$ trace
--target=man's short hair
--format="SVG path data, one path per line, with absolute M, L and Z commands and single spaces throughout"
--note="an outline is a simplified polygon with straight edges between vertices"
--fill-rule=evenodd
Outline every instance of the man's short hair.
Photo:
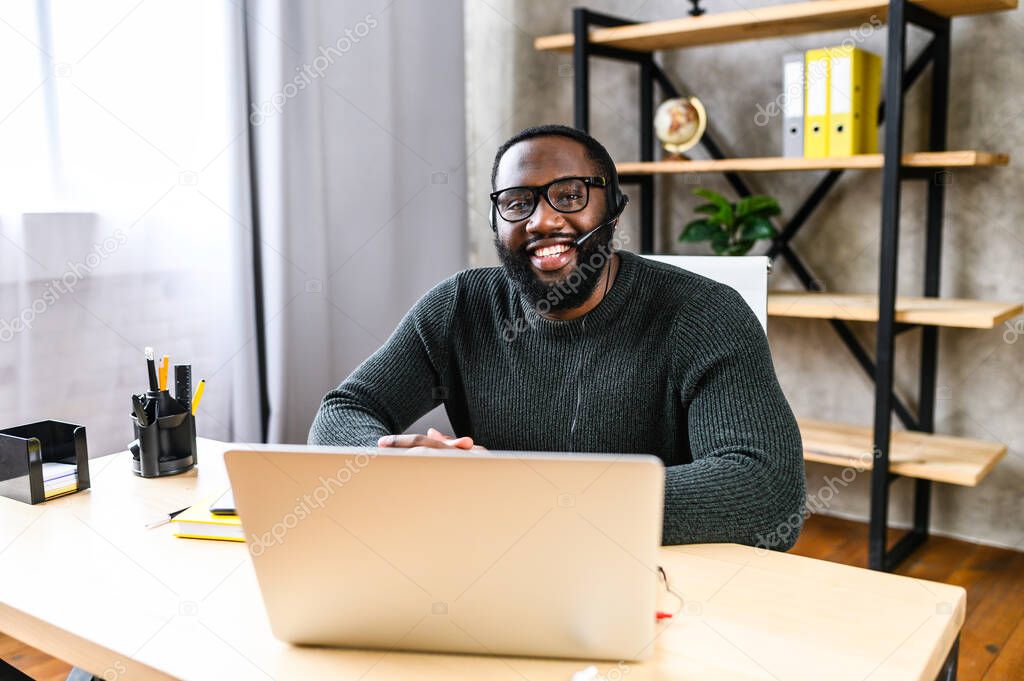
M 502 144 L 498 149 L 492 166 L 491 179 L 492 191 L 497 190 L 495 183 L 500 160 L 508 149 L 519 142 L 538 137 L 549 136 L 558 136 L 567 138 L 577 141 L 585 147 L 588 158 L 596 164 L 599 174 L 607 179 L 610 187 L 615 187 L 618 183 L 617 171 L 610 155 L 603 145 L 587 133 L 572 127 L 558 124 L 546 124 L 527 128 L 517 133 Z M 609 195 L 609 206 L 611 200 Z

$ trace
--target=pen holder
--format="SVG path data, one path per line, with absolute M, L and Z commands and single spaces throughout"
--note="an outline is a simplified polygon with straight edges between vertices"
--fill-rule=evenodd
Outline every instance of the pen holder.
M 48 420 L 0 430 L 0 495 L 29 504 L 35 504 L 60 496 L 89 488 L 90 484 L 85 426 L 59 421 Z M 47 480 L 46 463 L 63 464 L 61 473 L 53 475 Z M 74 470 L 68 469 L 66 465 L 75 466 Z
M 136 438 L 128 447 L 132 454 L 133 473 L 146 478 L 174 475 L 189 471 L 197 464 L 197 452 L 195 418 L 193 414 L 166 391 L 147 391 L 146 398 L 150 401 L 155 400 L 154 416 L 143 426 L 135 414 L 131 415 Z

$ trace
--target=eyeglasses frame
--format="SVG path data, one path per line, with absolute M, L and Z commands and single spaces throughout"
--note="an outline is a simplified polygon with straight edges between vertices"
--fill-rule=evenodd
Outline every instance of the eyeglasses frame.
M 539 196 L 543 196 L 545 201 L 557 212 L 565 214 L 577 213 L 582 211 L 589 205 L 590 187 L 608 188 L 608 180 L 602 176 L 568 176 L 555 179 L 545 185 L 527 186 L 516 186 L 504 188 L 491 193 L 489 196 L 496 213 L 506 222 L 521 222 L 530 218 L 536 210 L 540 203 Z M 581 180 L 587 189 L 585 202 L 579 209 L 566 211 L 560 209 L 551 202 L 548 191 L 552 185 L 569 180 Z M 502 215 L 497 203 L 497 199 L 502 193 L 513 190 L 530 190 L 533 196 L 534 206 L 528 215 L 514 220 L 508 220 Z

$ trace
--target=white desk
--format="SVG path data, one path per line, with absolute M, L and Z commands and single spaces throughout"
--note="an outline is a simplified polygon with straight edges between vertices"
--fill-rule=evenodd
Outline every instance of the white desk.
M 291 647 L 272 637 L 244 543 L 175 539 L 169 525 L 147 531 L 144 523 L 227 485 L 221 457 L 225 444 L 200 440 L 200 470 L 170 478 L 142 479 L 132 475 L 127 452 L 91 460 L 92 490 L 32 507 L 0 497 L 0 631 L 95 674 L 118 679 L 357 679 L 507 679 L 517 681 L 568 680 L 585 662 Z M 660 631 L 653 660 L 642 664 L 596 663 L 604 679 L 838 680 L 935 679 L 964 621 L 965 592 L 962 588 L 733 545 L 677 546 L 663 550 L 663 565 L 687 601 L 686 609 Z

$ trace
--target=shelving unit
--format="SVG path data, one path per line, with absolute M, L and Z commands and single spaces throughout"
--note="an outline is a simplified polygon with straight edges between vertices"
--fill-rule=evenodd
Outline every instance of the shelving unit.
M 782 258 L 807 291 L 770 293 L 769 316 L 826 319 L 875 385 L 874 425 L 868 427 L 801 419 L 806 460 L 871 469 L 869 568 L 890 571 L 928 537 L 932 482 L 976 486 L 1007 452 L 1004 444 L 934 434 L 939 326 L 988 330 L 1021 313 L 1021 304 L 940 298 L 940 268 L 946 175 L 950 170 L 1005 166 L 1009 160 L 1005 154 L 979 150 L 947 151 L 951 17 L 1015 9 L 1019 0 L 813 0 L 654 22 L 639 23 L 581 8 L 573 9 L 571 33 L 536 38 L 535 49 L 572 52 L 575 128 L 589 130 L 589 59 L 599 57 L 634 63 L 639 68 L 639 160 L 617 164 L 621 183 L 639 187 L 641 253 L 654 253 L 654 177 L 663 174 L 720 172 L 740 197 L 752 195 L 740 172 L 827 171 L 781 229 L 767 253 L 772 259 Z M 885 123 L 883 153 L 841 158 L 725 158 L 712 133 L 706 132 L 700 143 L 711 160 L 656 161 L 653 122 L 655 85 L 666 99 L 681 95 L 654 58 L 655 51 L 813 33 L 885 23 L 887 37 L 884 95 L 878 122 Z M 881 170 L 882 194 L 879 282 L 877 294 L 827 293 L 790 243 L 846 170 Z M 921 296 L 896 296 L 899 217 L 903 181 L 927 181 L 925 265 Z M 904 94 L 929 67 L 932 81 L 927 149 L 902 155 Z M 892 390 L 895 336 L 920 328 L 920 363 L 916 411 L 912 409 Z M 890 483 L 902 477 L 914 479 L 913 529 L 891 547 L 886 544 Z M 910 23 L 930 32 L 931 40 L 913 60 L 907 60 L 906 33 Z M 856 321 L 877 324 L 875 351 L 872 357 L 847 324 Z M 893 429 L 894 413 L 906 430 Z
M 978 484 L 1007 453 L 1007 445 L 980 440 L 909 431 L 896 431 L 890 441 L 889 464 L 890 473 L 907 477 L 972 487 Z M 806 460 L 835 465 L 849 466 L 863 470 L 871 470 L 874 458 L 864 456 L 872 450 L 872 428 L 808 419 L 798 419 Z
M 960 299 L 898 296 L 895 303 L 895 320 L 896 324 L 937 326 L 956 328 L 990 329 L 1020 314 L 1024 309 L 1022 304 Z M 878 296 L 871 294 L 847 294 L 823 292 L 803 292 L 771 291 L 768 297 L 768 316 L 878 322 Z
M 646 52 L 787 36 L 854 28 L 876 20 L 886 22 L 889 10 L 889 0 L 813 0 L 808 2 L 791 3 L 654 22 L 636 23 L 600 28 L 590 33 L 588 39 L 590 45 Z M 972 14 L 986 13 L 1016 8 L 1018 0 L 917 0 L 914 5 L 941 18 Z M 535 49 L 571 52 L 575 43 L 574 32 L 535 38 Z
M 859 169 L 881 169 L 884 165 L 883 154 L 864 154 L 859 156 L 819 158 L 779 157 L 715 159 L 707 160 L 635 162 L 617 163 L 616 168 L 620 174 L 634 175 L 649 174 L 671 174 L 717 172 L 772 172 Z M 956 168 L 1006 166 L 1009 160 L 1007 155 L 975 151 L 948 151 L 944 152 L 918 152 L 903 155 L 902 164 L 904 168 Z

